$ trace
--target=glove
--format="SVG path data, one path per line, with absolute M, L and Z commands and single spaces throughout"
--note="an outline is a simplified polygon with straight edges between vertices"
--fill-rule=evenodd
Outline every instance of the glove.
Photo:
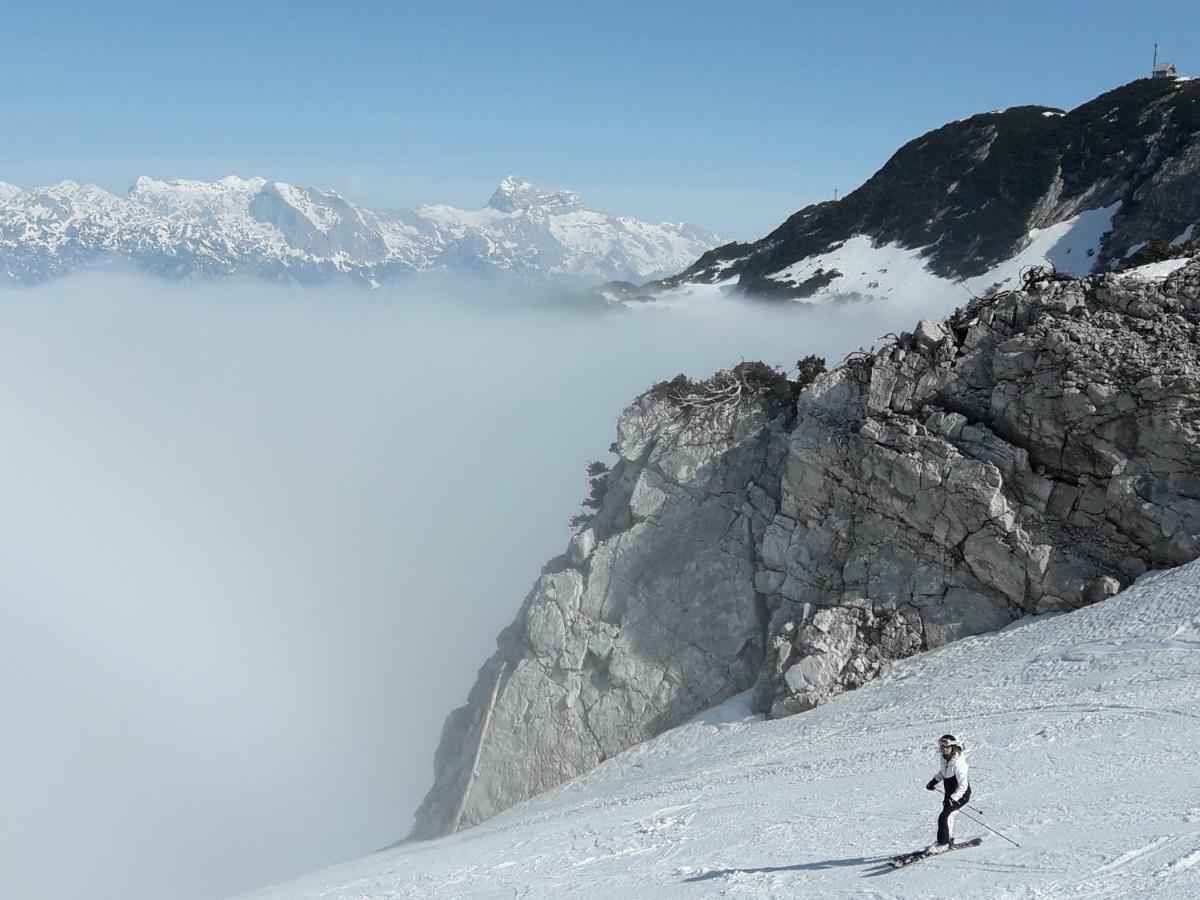
M 931 780 L 927 783 L 926 788 L 928 790 L 933 791 L 937 790 L 937 778 Z
M 953 811 L 961 809 L 964 804 L 962 800 L 956 801 L 947 796 L 944 802 L 944 806 Z

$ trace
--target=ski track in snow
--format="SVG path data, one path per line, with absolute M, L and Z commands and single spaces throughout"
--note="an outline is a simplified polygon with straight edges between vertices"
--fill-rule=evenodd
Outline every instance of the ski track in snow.
M 1022 620 L 999 632 L 960 641 L 896 664 L 876 682 L 805 714 L 770 722 L 751 714 L 744 695 L 474 829 L 440 840 L 397 848 L 252 895 L 260 900 L 382 900 L 386 898 L 641 898 L 774 897 L 1191 898 L 1200 896 L 1200 645 L 1200 561 L 1167 573 L 1153 573 L 1110 601 L 1069 614 Z M 938 803 L 922 786 L 936 768 L 933 740 L 947 730 L 968 739 L 974 799 L 985 820 L 1023 845 L 1018 849 L 961 817 L 958 837 L 984 836 L 984 845 L 892 870 L 886 858 L 931 842 Z

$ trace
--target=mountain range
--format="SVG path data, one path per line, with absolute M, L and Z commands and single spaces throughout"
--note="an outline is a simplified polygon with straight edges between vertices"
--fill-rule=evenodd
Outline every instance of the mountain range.
M 69 181 L 28 191 L 0 182 L 0 282 L 33 283 L 87 268 L 116 265 L 174 279 L 202 276 L 243 275 L 305 284 L 341 279 L 376 285 L 413 272 L 444 271 L 482 275 L 505 274 L 527 279 L 588 285 L 611 280 L 643 281 L 679 271 L 720 239 L 686 223 L 654 224 L 590 210 L 570 191 L 545 192 L 512 176 L 503 180 L 483 209 L 467 210 L 436 204 L 410 210 L 376 211 L 358 206 L 335 192 L 252 178 L 227 177 L 213 182 L 139 178 L 125 197 Z
M 685 223 L 655 224 L 589 210 L 572 191 L 545 192 L 514 177 L 505 178 L 483 209 L 464 210 L 439 203 L 388 212 L 360 207 L 333 191 L 231 176 L 214 182 L 139 178 L 125 197 L 69 181 L 26 191 L 0 182 L 0 282 L 34 283 L 92 266 L 124 266 L 170 278 L 239 274 L 298 283 L 350 280 L 376 286 L 409 273 L 433 271 L 502 274 L 587 288 L 608 282 L 598 295 L 609 302 L 637 302 L 716 286 L 725 292 L 813 304 L 914 296 L 962 298 L 1016 285 L 1023 268 L 1047 264 L 1070 274 L 1085 275 L 1145 260 L 1147 248 L 1200 246 L 1200 78 L 1141 78 L 1069 110 L 1031 105 L 984 113 L 946 124 L 905 144 L 863 185 L 843 198 L 804 207 L 759 241 L 720 244 L 720 237 Z

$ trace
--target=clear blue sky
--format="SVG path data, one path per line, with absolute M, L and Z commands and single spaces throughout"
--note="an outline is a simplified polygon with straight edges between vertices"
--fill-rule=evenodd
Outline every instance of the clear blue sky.
M 124 191 L 137 175 L 210 178 L 236 172 L 335 188 L 359 202 L 396 207 L 437 200 L 478 207 L 508 172 L 549 187 L 575 188 L 594 207 L 658 219 L 687 219 L 743 239 L 758 236 L 803 204 L 861 184 L 903 141 L 950 119 L 993 108 L 1033 102 L 1070 107 L 1148 70 L 1154 40 L 1184 73 L 1200 73 L 1200 19 L 1195 2 L 1008 2 L 1001 4 L 819 2 L 423 2 L 120 2 L 97 4 L 0 0 L 0 179 L 24 186 L 70 178 Z

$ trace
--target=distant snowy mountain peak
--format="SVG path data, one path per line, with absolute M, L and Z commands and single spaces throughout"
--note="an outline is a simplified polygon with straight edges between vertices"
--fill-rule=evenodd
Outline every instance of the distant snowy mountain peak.
M 585 285 L 614 280 L 641 281 L 674 272 L 721 241 L 718 237 L 688 225 L 648 223 L 589 210 L 569 191 L 545 192 L 513 176 L 504 179 L 483 210 L 460 210 L 443 204 L 385 213 L 358 206 L 335 191 L 234 176 L 208 181 L 139 177 L 123 198 L 95 186 L 66 181 L 28 191 L 0 182 L 0 282 L 31 283 L 97 265 L 121 265 L 172 278 L 240 274 L 305 283 L 347 278 L 375 286 L 393 277 L 428 270 L 510 275 L 533 281 L 553 280 Z
M 584 209 L 583 201 L 571 191 L 547 192 L 540 191 L 535 186 L 516 177 L 510 175 L 502 181 L 488 202 L 489 208 L 508 213 L 533 209 L 540 210 L 552 215 L 568 213 Z
M 232 175 L 210 182 L 187 179 L 162 180 L 140 175 L 128 194 L 134 199 L 158 196 L 201 197 L 226 192 L 254 192 L 262 188 L 267 182 L 266 178 L 256 177 L 247 179 Z

